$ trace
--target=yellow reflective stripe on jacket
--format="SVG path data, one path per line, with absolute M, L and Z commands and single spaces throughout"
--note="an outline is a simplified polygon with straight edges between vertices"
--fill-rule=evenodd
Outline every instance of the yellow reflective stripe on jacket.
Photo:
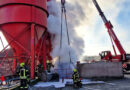
M 80 81 L 80 77 L 78 73 L 75 73 L 73 76 L 74 83 L 75 82 Z
M 20 72 L 20 79 L 26 79 L 27 78 L 26 74 L 26 70 L 25 69 L 21 69 Z

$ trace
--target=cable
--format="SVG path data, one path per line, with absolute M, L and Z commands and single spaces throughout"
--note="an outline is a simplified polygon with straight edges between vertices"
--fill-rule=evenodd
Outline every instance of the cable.
M 62 20 L 63 20 L 63 16 L 62 15 L 64 14 L 64 17 L 65 17 L 65 24 L 66 24 L 66 29 L 68 30 L 66 32 L 67 32 L 68 45 L 70 46 L 70 37 L 69 37 L 69 29 L 68 29 L 68 23 L 67 23 L 67 15 L 66 14 L 65 2 L 60 4 L 62 4 L 62 10 L 61 11 L 63 12 L 61 13 L 61 31 L 62 31 Z M 74 63 L 72 62 L 72 59 L 71 59 L 71 52 L 69 50 L 70 64 L 73 64 L 73 66 L 75 66 Z M 62 37 L 62 34 L 61 34 L 61 37 Z M 61 40 L 63 39 L 61 38 Z M 62 2 L 62 0 L 61 1 Z M 62 32 L 61 32 L 62 33 Z M 61 42 L 62 42 L 62 41 Z M 69 66 L 70 66 L 70 65 Z
M 64 7 L 64 13 L 66 25 L 67 32 L 68 42 L 69 47 L 70 45 L 70 39 L 68 30 L 68 26 L 66 13 L 66 9 Z M 71 63 L 72 63 L 71 56 L 70 50 L 69 52 L 70 62 Z
M 61 31 L 60 38 L 61 36 L 60 41 L 60 49 L 62 49 L 62 35 L 63 29 L 62 31 L 63 25 L 62 27 L 63 15 L 63 6 L 61 9 Z M 61 59 L 59 55 L 59 66 L 60 64 L 60 59 Z

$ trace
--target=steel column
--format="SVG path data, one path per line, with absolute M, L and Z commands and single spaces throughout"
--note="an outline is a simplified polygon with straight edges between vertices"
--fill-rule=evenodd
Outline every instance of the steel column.
M 31 27 L 31 79 L 34 79 L 34 68 L 35 54 L 35 33 L 34 35 L 35 29 L 34 31 L 35 27 L 35 24 L 32 24 Z

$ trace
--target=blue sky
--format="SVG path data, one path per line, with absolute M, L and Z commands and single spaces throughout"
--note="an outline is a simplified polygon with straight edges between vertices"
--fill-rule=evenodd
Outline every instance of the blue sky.
M 129 17 L 130 19 L 130 1 L 129 0 L 125 0 L 124 4 L 123 2 L 123 7 L 118 15 L 117 20 L 118 23 L 119 21 L 120 26 L 124 27 L 126 30 L 130 30 L 130 22 Z
M 130 0 L 125 0 L 122 5 L 122 7 L 116 19 L 116 20 L 121 27 L 122 27 L 124 32 L 128 32 L 126 33 L 126 37 L 123 43 L 122 44 L 126 51 L 126 52 L 130 53 L 130 48 L 127 48 L 130 46 L 129 42 L 130 44 L 130 36 L 129 38 L 130 32 Z M 122 38 L 121 39 L 123 42 Z

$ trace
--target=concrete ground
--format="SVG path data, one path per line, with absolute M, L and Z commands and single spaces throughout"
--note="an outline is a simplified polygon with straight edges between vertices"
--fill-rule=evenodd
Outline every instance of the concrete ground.
M 130 90 L 130 75 L 125 75 L 125 78 L 121 79 L 109 80 L 103 82 L 105 83 L 101 84 L 93 84 L 85 85 L 81 88 L 79 89 L 75 89 L 71 86 L 67 86 L 63 88 L 57 89 L 56 89 L 53 87 L 44 88 L 44 90 Z M 43 90 L 43 88 L 40 88 L 40 87 L 36 89 L 34 88 L 30 90 Z

